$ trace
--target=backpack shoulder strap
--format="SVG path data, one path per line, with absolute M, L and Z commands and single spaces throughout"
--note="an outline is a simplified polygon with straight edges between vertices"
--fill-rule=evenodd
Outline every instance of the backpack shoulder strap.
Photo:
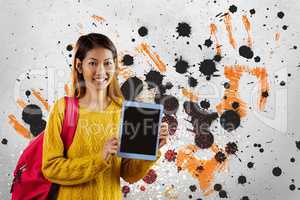
M 76 97 L 71 97 L 65 96 L 65 110 L 63 124 L 61 136 L 62 140 L 63 140 L 65 152 L 67 152 L 68 148 L 69 148 L 73 141 L 74 136 L 76 131 L 78 119 L 78 98 Z

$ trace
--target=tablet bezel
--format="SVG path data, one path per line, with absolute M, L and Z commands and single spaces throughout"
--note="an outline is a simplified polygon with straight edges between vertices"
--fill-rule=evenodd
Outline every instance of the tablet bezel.
M 121 118 L 120 122 L 119 137 L 120 145 L 118 149 L 117 155 L 123 158 L 137 159 L 146 160 L 156 160 L 157 158 L 159 142 L 160 130 L 163 113 L 163 110 L 164 108 L 162 104 L 148 103 L 132 101 L 129 101 L 125 100 L 122 105 Z M 135 107 L 143 109 L 143 108 L 147 108 L 159 110 L 160 114 L 159 113 L 158 131 L 157 138 L 155 155 L 143 154 L 130 153 L 126 152 L 122 152 L 120 151 L 121 147 L 121 141 L 123 133 L 124 113 L 126 107 Z

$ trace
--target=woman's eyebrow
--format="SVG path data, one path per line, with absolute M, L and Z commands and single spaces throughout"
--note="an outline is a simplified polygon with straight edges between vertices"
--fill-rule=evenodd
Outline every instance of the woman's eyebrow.
M 99 60 L 98 59 L 91 57 L 87 59 L 97 60 L 95 61 Z M 112 58 L 108 58 L 104 59 L 104 61 L 108 60 L 112 60 Z

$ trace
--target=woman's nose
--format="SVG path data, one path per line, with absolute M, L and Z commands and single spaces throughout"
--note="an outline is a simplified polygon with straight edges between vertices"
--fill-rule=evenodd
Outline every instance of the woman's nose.
M 101 63 L 99 63 L 96 68 L 96 73 L 100 73 L 100 74 L 106 71 L 105 70 L 105 69 L 103 64 Z

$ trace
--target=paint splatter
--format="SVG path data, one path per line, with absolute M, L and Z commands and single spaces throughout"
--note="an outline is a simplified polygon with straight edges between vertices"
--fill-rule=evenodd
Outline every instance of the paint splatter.
M 215 154 L 215 159 L 220 163 L 224 162 L 227 158 L 226 155 L 222 152 L 220 151 Z
M 137 51 L 141 53 L 145 56 L 149 57 L 153 62 L 157 68 L 160 72 L 165 72 L 166 70 L 166 66 L 165 64 L 157 53 L 153 51 L 149 45 L 150 44 L 145 43 L 141 43 L 136 49 Z
M 6 138 L 3 138 L 1 141 L 1 142 L 3 145 L 7 145 L 8 141 Z
M 254 167 L 254 163 L 252 162 L 248 162 L 247 165 L 248 168 L 253 168 Z
M 146 78 L 145 81 L 148 85 L 148 89 L 151 89 L 157 87 L 162 84 L 163 79 L 164 77 L 165 76 L 161 74 L 161 73 L 157 71 L 152 70 L 150 71 L 146 74 L 145 75 Z
M 31 134 L 35 137 L 38 135 L 45 129 L 46 125 L 46 121 L 42 119 L 43 113 L 42 115 L 42 111 L 39 106 L 38 106 L 34 104 L 30 104 L 26 106 L 22 112 L 22 120 L 26 123 L 30 125 L 30 130 Z
M 72 51 L 73 50 L 73 46 L 74 45 L 71 44 L 67 45 L 66 50 L 68 51 Z
M 144 182 L 148 184 L 151 184 L 155 182 L 157 178 L 157 175 L 155 170 L 154 169 L 150 169 L 147 174 L 143 179 Z
M 121 89 L 123 95 L 126 100 L 133 100 L 142 92 L 143 88 L 143 84 L 142 80 L 141 80 L 135 76 L 128 79 L 122 84 Z
M 245 184 L 247 181 L 246 177 L 242 175 L 238 177 L 238 184 Z
M 191 27 L 188 23 L 182 22 L 177 24 L 179 25 L 176 28 L 176 32 L 178 33 L 178 37 L 190 37 L 191 31 Z
M 206 59 L 202 61 L 199 65 L 200 65 L 199 70 L 203 75 L 205 75 L 207 80 L 210 80 L 211 76 L 216 72 L 219 70 L 216 69 L 216 65 L 214 61 L 215 60 L 208 59 Z
M 299 151 L 300 149 L 300 141 L 295 141 L 296 146 Z
M 125 186 L 122 187 L 122 192 L 124 197 L 126 198 L 127 194 L 130 193 L 130 187 L 125 185 Z
M 206 98 L 204 101 L 203 99 L 200 103 L 201 108 L 206 109 L 208 109 L 210 107 L 210 103 Z
M 254 54 L 251 48 L 247 46 L 244 45 L 240 47 L 239 50 L 239 55 L 245 58 L 250 59 L 254 56 Z
M 196 80 L 195 78 L 191 76 L 189 77 L 188 78 L 188 83 L 190 87 L 196 87 L 198 84 L 197 78 Z
M 164 107 L 164 114 L 168 115 L 172 115 L 176 113 L 178 109 L 179 105 L 177 98 L 171 95 L 156 95 L 155 98 L 155 102 L 158 104 L 162 104 Z
M 166 151 L 164 156 L 165 158 L 168 162 L 174 162 L 176 159 L 177 153 L 174 149 L 170 149 Z
M 189 188 L 191 192 L 195 192 L 197 190 L 197 186 L 195 185 L 190 185 Z
M 148 29 L 145 27 L 143 26 L 138 29 L 138 34 L 142 37 L 146 36 L 148 33 Z
M 176 131 L 178 126 L 178 122 L 176 118 L 173 116 L 169 115 L 165 115 L 162 119 L 162 122 L 164 122 L 168 123 L 168 129 L 169 135 L 174 135 Z
M 229 8 L 229 10 L 232 14 L 233 13 L 237 12 L 237 7 L 235 5 L 231 5 Z
M 282 171 L 280 167 L 274 167 L 272 171 L 273 175 L 277 177 L 281 175 L 282 173 Z
M 227 110 L 221 115 L 220 119 L 220 123 L 223 128 L 229 132 L 233 131 L 234 130 L 240 126 L 240 116 L 236 111 L 232 110 Z
M 182 74 L 186 73 L 188 68 L 189 68 L 189 63 L 186 61 L 181 58 L 183 57 L 178 58 L 180 59 L 177 58 L 175 59 L 176 63 L 174 67 L 175 67 L 176 71 L 177 72 L 181 74 Z
M 237 47 L 236 41 L 234 37 L 232 32 L 233 28 L 232 27 L 231 17 L 228 13 L 228 15 L 225 15 L 224 20 L 224 21 L 226 28 L 229 42 L 234 49 Z
M 204 45 L 208 47 L 208 48 L 211 47 L 212 43 L 213 45 L 213 41 L 209 38 L 210 39 L 206 39 L 204 43 Z
M 212 133 L 211 133 L 206 130 L 206 131 L 201 132 L 199 131 L 195 134 L 195 138 L 194 141 L 197 146 L 201 149 L 205 149 L 209 148 L 213 145 L 214 141 L 214 137 Z
M 123 65 L 128 66 L 135 64 L 134 63 L 134 59 L 131 55 L 127 54 L 126 53 L 123 57 L 122 61 Z
M 277 13 L 277 17 L 281 19 L 283 18 L 285 14 L 283 14 L 285 13 L 281 11 Z
M 228 144 L 227 142 L 225 149 L 226 153 L 231 154 L 235 154 L 238 150 L 237 144 L 234 142 L 229 142 Z

